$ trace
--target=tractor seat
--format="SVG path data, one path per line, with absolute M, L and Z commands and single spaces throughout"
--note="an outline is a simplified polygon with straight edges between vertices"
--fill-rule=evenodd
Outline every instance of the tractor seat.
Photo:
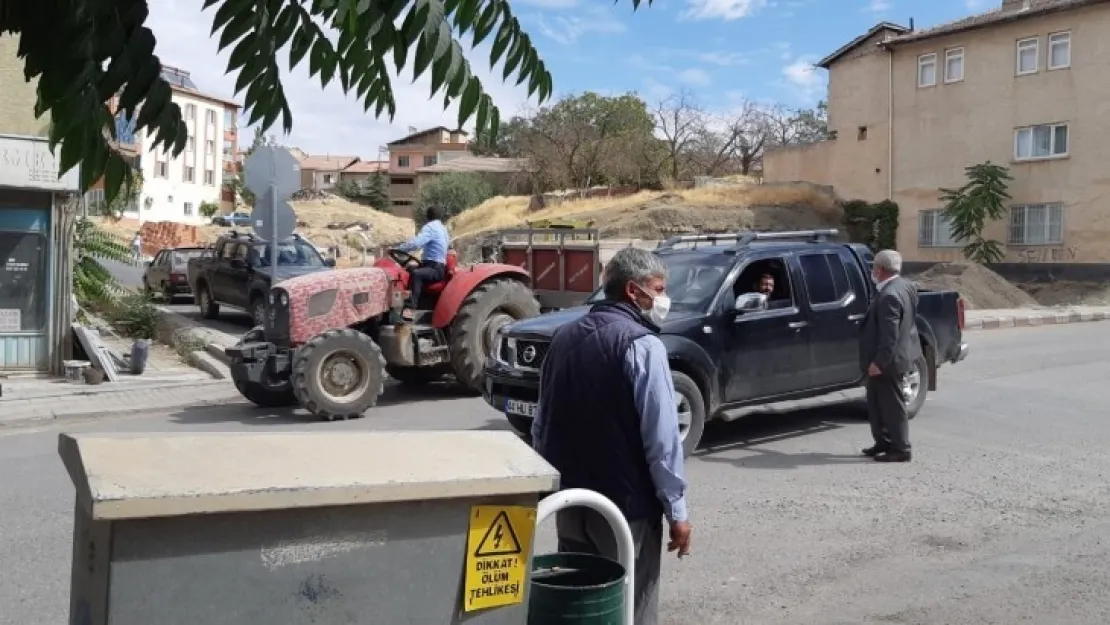
M 446 257 L 445 268 L 445 279 L 440 281 L 428 284 L 424 286 L 423 291 L 427 293 L 439 295 L 456 272 L 457 264 L 457 253 L 453 250 L 449 250 Z

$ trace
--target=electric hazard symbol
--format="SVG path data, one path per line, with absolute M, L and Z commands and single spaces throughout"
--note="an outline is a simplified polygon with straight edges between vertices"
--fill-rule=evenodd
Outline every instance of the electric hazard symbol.
M 527 571 L 527 567 L 535 525 L 536 512 L 535 508 L 521 506 L 473 506 L 471 512 L 467 545 L 467 555 L 463 607 L 465 612 L 501 606 L 518 604 L 523 601 Z

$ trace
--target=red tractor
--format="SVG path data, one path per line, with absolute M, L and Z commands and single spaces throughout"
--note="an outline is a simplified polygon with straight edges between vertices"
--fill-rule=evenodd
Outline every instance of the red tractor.
M 448 252 L 445 280 L 425 286 L 412 322 L 402 320 L 401 313 L 408 295 L 409 273 L 403 268 L 415 258 L 404 252 L 393 250 L 371 267 L 343 269 L 300 276 L 278 283 L 269 291 L 266 323 L 249 331 L 237 345 L 226 349 L 233 381 L 243 396 L 257 405 L 267 407 L 299 405 L 323 420 L 357 418 L 377 403 L 387 374 L 406 385 L 419 385 L 452 373 L 460 383 L 474 390 L 482 389 L 484 364 L 499 329 L 513 321 L 538 315 L 541 309 L 529 286 L 531 276 L 518 266 L 485 262 L 471 267 L 458 267 L 455 251 Z

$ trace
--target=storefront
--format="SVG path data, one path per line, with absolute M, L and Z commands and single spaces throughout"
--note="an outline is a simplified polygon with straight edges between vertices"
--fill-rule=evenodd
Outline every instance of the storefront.
M 70 222 L 61 207 L 69 204 L 77 192 L 79 179 L 76 169 L 59 179 L 57 162 L 44 139 L 0 135 L 0 371 L 45 372 L 58 369 L 63 343 L 67 340 L 70 315 L 68 281 L 70 274 L 66 250 Z

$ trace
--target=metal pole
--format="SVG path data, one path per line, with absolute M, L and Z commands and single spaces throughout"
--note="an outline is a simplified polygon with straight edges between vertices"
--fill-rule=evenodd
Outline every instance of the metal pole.
M 271 184 L 269 193 L 270 201 L 271 225 L 271 242 L 270 246 L 271 260 L 271 288 L 277 284 L 278 246 L 278 199 L 276 193 L 277 189 L 275 184 Z
M 560 510 L 566 508 L 580 506 L 590 508 L 601 514 L 609 523 L 616 537 L 618 552 L 618 560 L 625 570 L 623 602 L 623 625 L 634 625 L 634 602 L 633 585 L 635 577 L 634 542 L 628 523 L 619 509 L 612 501 L 597 492 L 585 489 L 568 489 L 546 497 L 538 504 L 536 523 L 537 527 Z

